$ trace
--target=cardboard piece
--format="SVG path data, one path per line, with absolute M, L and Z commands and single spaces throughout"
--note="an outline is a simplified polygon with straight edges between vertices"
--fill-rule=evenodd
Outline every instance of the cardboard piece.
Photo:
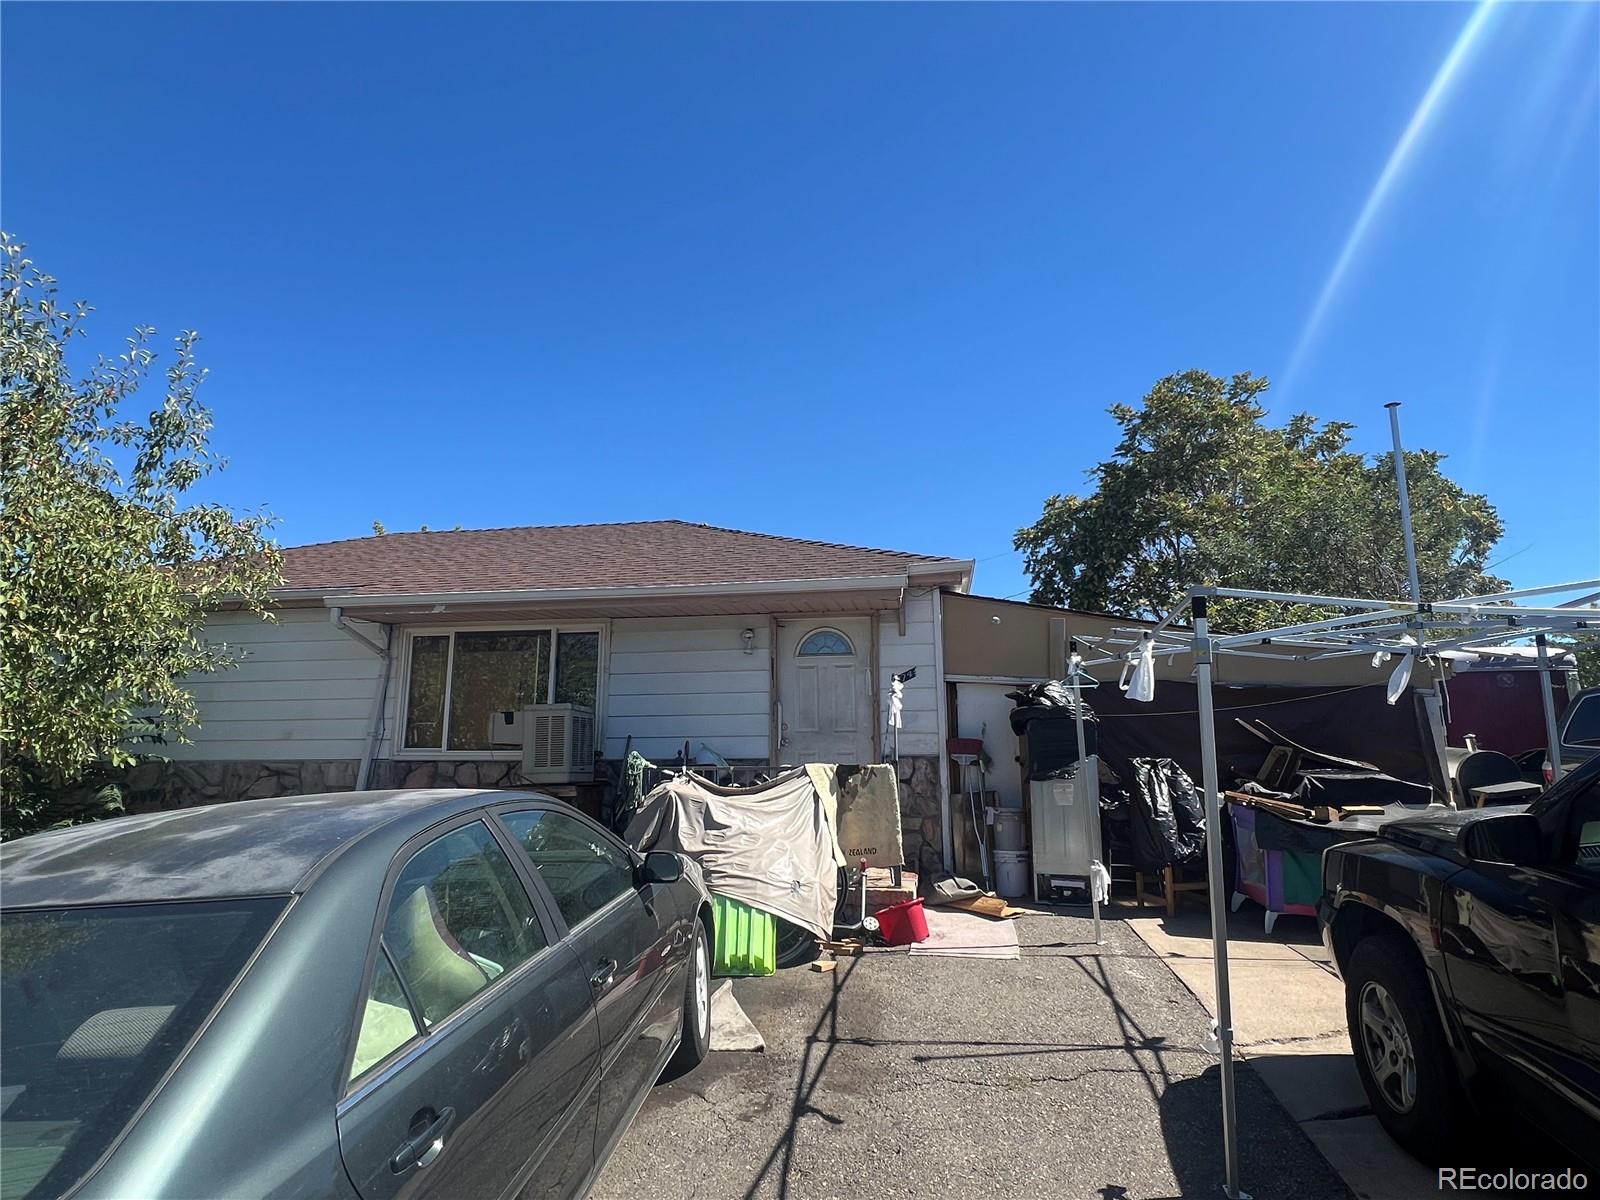
M 940 909 L 948 909 L 971 913 L 993 919 L 1012 919 L 1024 914 L 1027 910 L 1007 904 L 1005 900 L 993 895 L 986 895 L 977 897 L 940 904 Z

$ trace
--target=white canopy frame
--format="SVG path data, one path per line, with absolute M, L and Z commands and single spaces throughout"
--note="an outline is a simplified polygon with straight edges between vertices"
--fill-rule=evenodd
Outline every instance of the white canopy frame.
M 1272 591 L 1211 587 L 1195 588 L 1154 630 L 1114 628 L 1108 636 L 1078 635 L 1077 640 L 1100 652 L 1083 660 L 1081 668 L 1134 662 L 1151 639 L 1156 656 L 1192 655 L 1196 680 L 1207 832 L 1208 894 L 1214 954 L 1217 1007 L 1217 1041 L 1221 1058 L 1226 1195 L 1232 1200 L 1245 1198 L 1239 1187 L 1233 1051 L 1226 929 L 1228 881 L 1223 878 L 1220 799 L 1212 686 L 1215 661 L 1219 655 L 1267 657 L 1290 662 L 1308 662 L 1342 654 L 1374 656 L 1375 666 L 1388 656 L 1426 657 L 1444 649 L 1533 637 L 1539 650 L 1545 724 L 1554 779 L 1562 777 L 1547 647 L 1548 635 L 1600 634 L 1600 611 L 1590 607 L 1531 607 L 1517 603 L 1525 598 L 1600 589 L 1600 579 L 1501 593 L 1492 604 L 1466 598 L 1430 604 L 1277 593 Z M 1358 611 L 1340 616 L 1248 633 L 1214 637 L 1209 632 L 1209 602 L 1219 598 L 1259 600 Z M 1287 654 L 1255 649 L 1269 646 L 1288 647 Z M 1596 597 L 1586 594 L 1573 604 L 1591 603 Z M 1187 629 L 1177 623 L 1187 614 L 1192 619 Z
M 1148 644 L 1156 657 L 1192 656 L 1196 684 L 1206 822 L 1207 888 L 1213 948 L 1217 1011 L 1215 1026 L 1220 1065 L 1225 1174 L 1224 1193 L 1228 1200 L 1250 1200 L 1240 1187 L 1227 929 L 1227 882 L 1224 878 L 1213 687 L 1214 660 L 1220 654 L 1303 663 L 1341 656 L 1372 655 L 1374 668 L 1395 655 L 1406 657 L 1391 679 L 1391 691 L 1409 689 L 1414 661 L 1446 649 L 1532 638 L 1537 646 L 1552 783 L 1560 781 L 1562 770 L 1547 648 L 1549 635 L 1600 634 L 1600 578 L 1426 603 L 1421 593 L 1396 402 L 1388 407 L 1411 601 L 1294 594 L 1255 589 L 1196 587 L 1153 627 L 1114 627 L 1109 635 L 1077 637 L 1101 656 L 1075 662 L 1077 673 L 1101 664 L 1135 664 Z M 1209 607 L 1212 599 L 1255 600 L 1343 611 L 1343 615 L 1215 638 L 1209 632 Z M 1427 711 L 1447 804 L 1449 797 L 1442 712 L 1436 685 L 1419 690 Z M 1529 606 L 1523 601 L 1566 595 L 1571 598 L 1554 606 Z M 1187 629 L 1178 624 L 1186 613 L 1191 620 Z

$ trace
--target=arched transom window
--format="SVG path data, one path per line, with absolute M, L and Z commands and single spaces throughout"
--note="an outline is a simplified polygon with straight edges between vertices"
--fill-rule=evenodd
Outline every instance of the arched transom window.
M 837 630 L 824 628 L 813 631 L 804 638 L 797 649 L 797 657 L 853 656 L 855 652 L 853 645 L 847 636 Z

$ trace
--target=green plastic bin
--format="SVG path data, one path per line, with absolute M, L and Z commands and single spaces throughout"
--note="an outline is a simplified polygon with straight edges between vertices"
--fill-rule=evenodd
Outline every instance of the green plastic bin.
M 713 974 L 720 976 L 762 976 L 776 973 L 776 922 L 772 915 L 727 897 L 712 895 L 715 936 Z

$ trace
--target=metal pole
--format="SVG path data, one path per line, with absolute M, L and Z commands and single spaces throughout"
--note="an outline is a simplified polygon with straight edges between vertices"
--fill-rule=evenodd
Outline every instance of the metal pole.
M 1396 477 L 1411 600 L 1420 607 L 1423 603 L 1415 546 L 1414 533 L 1398 414 L 1399 402 L 1390 402 L 1385 406 L 1389 413 L 1393 445 L 1394 468 Z M 1450 802 L 1447 738 L 1439 692 L 1443 667 L 1435 668 L 1435 679 L 1428 687 L 1419 689 L 1427 718 L 1439 777 L 1445 784 L 1445 803 Z M 1419 625 L 1414 633 L 1419 644 L 1426 642 L 1426 634 Z M 1414 653 L 1421 655 L 1420 647 Z
M 1205 596 L 1195 596 L 1193 603 L 1193 639 L 1205 798 L 1208 887 L 1217 1005 L 1217 1035 L 1220 1057 L 1225 1173 L 1225 1195 L 1231 1200 L 1245 1200 L 1239 1184 L 1238 1140 L 1227 944 L 1227 908 L 1222 847 L 1222 827 L 1212 690 L 1212 651 L 1208 636 L 1207 605 Z
M 1412 521 L 1398 414 L 1399 402 L 1391 402 L 1385 406 L 1389 412 L 1393 444 L 1394 466 L 1397 483 L 1411 597 L 1414 603 L 1422 604 L 1422 598 L 1416 556 Z
M 1540 634 L 1535 638 L 1540 669 L 1543 710 L 1549 756 L 1552 770 L 1551 784 L 1559 783 L 1563 775 L 1560 743 L 1555 714 L 1546 635 Z
M 1095 941 L 1097 945 L 1103 944 L 1100 907 L 1092 868 L 1093 864 L 1100 861 L 1098 802 L 1090 785 L 1088 773 L 1091 767 L 1086 751 L 1086 738 L 1084 726 L 1082 689 L 1079 671 L 1073 661 L 1076 656 L 1076 640 L 1069 639 L 1069 676 L 1073 691 L 1075 723 L 1078 757 L 1075 784 L 1075 790 L 1092 829 L 1091 866 L 1089 885 Z

